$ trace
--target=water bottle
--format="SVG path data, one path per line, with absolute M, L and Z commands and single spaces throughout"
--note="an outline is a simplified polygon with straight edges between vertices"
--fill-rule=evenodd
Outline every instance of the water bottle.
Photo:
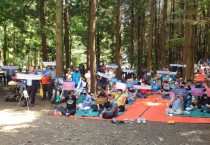
M 103 117 L 103 115 L 101 114 L 99 116 L 101 120 Z
M 75 113 L 75 121 L 77 119 L 77 115 Z
M 54 108 L 54 115 L 58 115 L 57 114 L 58 109 L 56 108 Z
M 166 115 L 169 115 L 169 113 L 167 109 L 166 111 Z
M 90 115 L 92 113 L 90 109 L 89 112 Z
M 169 106 L 168 102 L 167 105 L 166 103 L 167 107 Z

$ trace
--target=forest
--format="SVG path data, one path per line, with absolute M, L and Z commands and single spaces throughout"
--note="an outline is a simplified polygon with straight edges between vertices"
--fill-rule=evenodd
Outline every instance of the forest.
M 81 63 L 85 64 L 87 70 L 91 70 L 91 79 L 96 75 L 96 68 L 97 64 L 115 63 L 119 66 L 116 72 L 117 78 L 121 79 L 122 68 L 133 69 L 137 71 L 138 76 L 142 76 L 143 70 L 147 69 L 147 72 L 151 73 L 151 71 L 162 70 L 169 67 L 169 64 L 182 64 L 187 66 L 183 70 L 183 78 L 189 79 L 193 79 L 194 75 L 194 63 L 196 63 L 201 59 L 205 60 L 209 59 L 210 53 L 210 0 L 0 0 L 0 56 L 4 65 L 8 65 L 12 63 L 27 70 L 31 66 L 39 66 L 44 61 L 52 62 L 56 61 L 57 65 L 57 76 L 62 76 L 67 67 L 76 67 Z

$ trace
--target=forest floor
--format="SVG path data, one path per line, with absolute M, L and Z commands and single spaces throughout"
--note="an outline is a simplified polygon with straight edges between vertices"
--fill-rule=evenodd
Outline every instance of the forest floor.
M 84 119 L 61 117 L 47 115 L 54 112 L 50 110 L 50 102 L 47 101 L 43 102 L 37 93 L 35 106 L 28 112 L 26 107 L 19 107 L 18 111 L 16 110 L 18 102 L 4 102 L 4 96 L 10 93 L 7 88 L 0 91 L 0 145 L 55 145 L 65 145 L 69 144 L 74 145 L 74 144 L 81 145 L 85 144 L 90 145 L 94 144 L 101 145 L 107 144 L 108 145 L 114 145 L 118 144 L 123 145 L 136 145 L 134 144 L 144 145 L 206 145 L 210 144 L 210 124 L 187 124 L 177 123 L 174 125 L 170 125 L 166 123 L 156 122 L 148 122 L 145 124 L 138 124 L 135 122 L 131 124 L 113 124 L 109 121 Z

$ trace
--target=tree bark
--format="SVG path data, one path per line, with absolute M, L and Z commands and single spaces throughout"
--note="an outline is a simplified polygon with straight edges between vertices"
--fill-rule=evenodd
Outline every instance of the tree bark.
M 63 54 L 63 4 L 62 0 L 56 0 L 56 77 L 63 77 L 63 56 L 62 58 Z
M 87 44 L 88 46 L 87 46 L 87 71 L 90 70 L 90 47 L 89 46 L 90 46 L 89 41 L 88 41 L 88 44 Z M 90 15 L 91 15 L 91 11 L 90 10 L 91 10 L 91 0 L 89 0 L 89 18 L 91 17 Z M 88 28 L 90 27 L 90 19 L 88 19 Z M 90 36 L 90 29 L 88 29 L 88 37 Z M 88 38 L 89 39 L 89 38 Z
M 143 51 L 141 45 L 142 45 L 141 36 L 142 31 L 141 28 L 142 28 L 141 25 L 141 17 L 139 14 L 138 19 L 138 76 L 141 78 L 143 74 L 142 67 L 142 62 L 143 58 L 142 60 Z
M 90 7 L 89 12 L 90 10 L 89 15 L 90 13 L 89 22 L 90 22 L 89 29 L 89 37 L 88 37 L 90 52 L 90 59 L 91 63 L 90 64 L 91 80 L 91 92 L 95 94 L 96 92 L 96 57 L 95 52 L 96 54 L 95 49 L 95 29 L 96 13 L 96 0 L 90 0 Z
M 69 43 L 69 11 L 68 4 L 68 0 L 65 0 L 65 5 L 66 7 L 64 15 L 64 19 L 65 33 L 64 40 L 65 46 L 66 60 L 66 69 L 70 66 L 69 64 L 70 60 L 70 56 L 69 47 L 70 46 Z
M 161 66 L 162 70 L 164 68 L 166 68 L 166 41 L 167 35 L 166 31 L 167 25 L 167 10 L 168 0 L 164 0 L 164 4 L 162 13 L 163 17 L 162 24 L 162 34 L 161 32 L 162 42 L 161 57 Z
M 185 39 L 188 39 L 186 46 L 187 52 L 187 58 L 186 75 L 186 80 L 184 81 L 190 80 L 194 81 L 194 55 L 196 43 L 196 26 L 191 23 L 193 22 L 191 21 L 196 20 L 196 16 L 195 12 L 192 12 L 192 10 L 194 10 L 198 7 L 196 6 L 197 4 L 197 0 L 192 0 L 190 4 L 188 5 L 187 10 L 191 12 L 189 13 L 188 14 L 186 25 L 186 29 L 190 30 L 188 31 L 187 31 L 189 38 L 185 37 Z
M 210 24 L 206 24 L 206 28 L 207 32 L 206 30 L 207 34 L 207 47 L 205 47 L 205 60 L 209 59 L 210 57 Z M 207 17 L 210 18 L 210 7 L 208 7 L 207 10 Z
M 35 50 L 34 55 L 34 65 L 36 69 L 37 64 L 36 57 L 37 57 L 36 52 Z
M 152 53 L 153 39 L 153 35 L 154 19 L 154 0 L 151 0 L 150 3 L 151 10 L 150 15 L 150 22 L 149 37 L 148 51 L 147 64 L 147 73 L 151 73 L 148 75 L 147 76 L 147 80 L 150 80 L 151 76 L 152 66 Z
M 96 40 L 96 64 L 99 65 L 100 63 L 100 36 L 99 32 L 98 32 Z
M 134 26 L 135 22 L 134 9 L 134 3 L 135 2 L 131 1 L 131 69 L 134 69 L 134 50 L 135 52 L 134 48 L 135 50 L 134 45 L 135 42 L 134 37 Z
M 121 63 L 122 65 L 121 54 L 121 25 L 122 9 L 122 2 L 121 0 L 117 0 L 117 8 L 116 23 L 116 63 L 118 66 L 117 70 L 116 71 L 116 75 L 117 79 L 121 80 L 122 76 Z
M 8 39 L 8 29 L 6 23 L 4 26 L 4 40 L 3 51 L 3 55 L 4 63 L 2 64 L 7 65 L 8 57 L 7 58 L 8 54 L 8 41 L 7 43 Z
M 42 47 L 43 57 L 43 61 L 47 61 L 48 59 L 47 47 L 46 40 L 45 27 L 45 23 L 44 8 L 44 0 L 40 0 L 40 15 L 41 29 L 42 43 Z

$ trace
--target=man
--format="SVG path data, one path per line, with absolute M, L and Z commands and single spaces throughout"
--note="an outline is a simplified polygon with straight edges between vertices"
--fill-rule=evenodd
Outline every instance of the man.
M 90 95 L 88 94 L 86 89 L 84 89 L 82 93 L 83 96 L 80 97 L 85 97 L 85 101 L 84 99 L 83 103 L 78 104 L 77 107 L 81 110 L 90 110 L 91 108 L 92 99 Z
M 76 100 L 78 99 L 79 95 L 76 90 L 70 92 L 68 96 L 66 97 L 63 96 L 64 92 L 64 90 L 62 90 L 62 95 L 61 93 L 60 99 L 65 100 L 66 102 L 66 108 L 62 107 L 58 108 L 56 105 L 54 108 L 59 110 L 63 116 L 67 116 L 74 115 L 76 112 Z M 75 92 L 76 94 L 76 95 L 74 94 Z
M 81 73 L 79 72 L 79 68 L 76 68 L 76 70 L 74 73 L 73 71 L 72 80 L 73 81 L 75 82 L 75 86 L 76 88 L 79 82 L 81 77 Z
M 50 71 L 51 76 L 50 74 L 51 77 L 50 82 L 50 90 L 49 90 L 52 95 L 52 93 L 53 89 L 56 75 L 56 71 L 55 66 L 52 66 L 52 69 Z
M 35 71 L 35 73 L 41 74 L 43 70 L 42 70 L 40 66 L 38 66 L 38 67 Z
M 46 92 L 48 92 L 48 101 L 50 101 L 52 94 L 52 92 L 50 92 L 50 84 L 51 74 L 49 74 L 46 76 L 44 75 L 45 69 L 46 71 L 46 67 L 44 67 L 43 71 L 44 69 L 44 72 L 42 74 L 42 79 L 40 83 L 41 86 L 42 84 L 43 93 L 43 97 L 42 101 L 45 101 L 46 99 Z
M 104 109 L 99 111 L 100 115 L 105 119 L 110 119 L 118 115 L 119 110 L 118 109 L 118 105 L 116 101 L 114 100 L 109 100 L 111 101 L 107 101 L 104 105 Z
M 166 111 L 171 114 L 184 114 L 183 109 L 183 99 L 184 98 L 180 97 L 173 96 L 171 100 L 170 105 L 173 107 L 171 108 L 167 108 Z
M 127 91 L 126 94 L 122 91 L 124 90 L 118 89 L 117 92 L 113 92 L 114 90 L 113 88 L 110 93 L 111 93 L 111 94 L 115 99 L 115 100 L 117 103 L 119 107 L 119 112 L 123 112 L 125 109 L 125 105 L 126 103 L 125 102 L 128 97 Z
M 31 98 L 30 107 L 33 107 L 35 102 L 35 97 L 38 87 L 38 82 L 40 81 L 36 80 L 30 80 L 28 79 L 26 84 L 27 86 L 27 90 L 29 97 L 31 94 Z M 29 71 L 29 74 L 35 74 L 34 71 L 35 70 L 34 67 L 31 67 Z M 27 103 L 25 98 L 25 103 L 21 106 L 24 107 L 28 104 Z

